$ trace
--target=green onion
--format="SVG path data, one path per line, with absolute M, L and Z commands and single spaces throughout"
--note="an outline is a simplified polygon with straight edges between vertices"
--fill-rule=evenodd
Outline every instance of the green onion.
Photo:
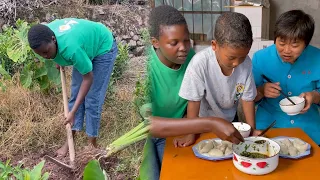
M 122 150 L 135 143 L 145 139 L 149 136 L 148 135 L 150 128 L 149 122 L 150 121 L 146 120 L 145 121 L 141 123 L 131 130 L 114 141 L 106 148 L 107 152 L 106 157 L 108 157 Z

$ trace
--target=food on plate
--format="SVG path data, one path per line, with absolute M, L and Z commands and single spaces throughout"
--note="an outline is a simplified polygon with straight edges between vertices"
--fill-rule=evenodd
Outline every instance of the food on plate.
M 289 147 L 289 155 L 292 156 L 297 156 L 299 153 L 298 149 L 293 146 L 291 147 Z
M 225 151 L 225 156 L 229 155 L 233 153 L 232 148 L 228 147 L 227 147 Z
M 211 149 L 208 153 L 209 156 L 212 157 L 219 157 L 224 156 L 223 150 L 222 152 L 220 149 Z
M 275 140 L 280 146 L 280 154 L 283 154 L 288 155 L 289 153 L 288 146 L 281 141 L 277 140 Z
M 227 141 L 222 141 L 218 142 L 214 140 L 209 140 L 207 141 L 203 141 L 198 144 L 198 152 L 203 155 L 211 157 L 220 157 L 224 156 L 231 155 L 233 151 L 232 150 L 232 143 L 231 143 Z
M 282 142 L 288 147 L 289 147 L 293 146 L 292 142 L 287 138 L 285 139 L 283 139 Z
M 228 141 L 221 141 L 221 144 L 223 144 L 230 148 L 231 150 L 232 148 L 232 143 Z
M 212 141 L 208 141 L 204 143 L 206 144 L 202 146 L 204 147 L 198 150 L 200 151 L 198 152 L 203 153 L 207 153 L 212 149 L 214 148 L 214 145 Z
M 296 156 L 303 153 L 307 151 L 308 147 L 308 144 L 305 142 L 297 138 L 292 139 L 286 138 L 282 139 L 274 140 L 280 145 L 281 151 L 280 149 L 280 154 L 292 156 Z

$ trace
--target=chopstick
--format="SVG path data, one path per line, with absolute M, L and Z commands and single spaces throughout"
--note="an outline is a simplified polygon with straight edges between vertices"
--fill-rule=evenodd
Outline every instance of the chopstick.
M 280 90 L 280 92 L 284 97 L 285 95 L 285 99 L 286 97 L 292 104 L 296 105 L 284 92 Z M 264 75 L 262 75 L 264 79 L 268 81 L 270 83 L 272 83 L 272 81 Z

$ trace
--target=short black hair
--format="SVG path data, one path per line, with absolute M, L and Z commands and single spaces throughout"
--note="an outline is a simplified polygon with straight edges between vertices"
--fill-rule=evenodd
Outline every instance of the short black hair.
M 277 20 L 275 26 L 274 37 L 274 41 L 276 41 L 276 38 L 281 37 L 279 38 L 290 39 L 299 39 L 304 40 L 306 45 L 310 45 L 309 44 L 313 36 L 315 27 L 314 23 L 315 23 L 313 18 L 308 14 L 301 10 L 290 10 L 280 15 L 280 16 Z
M 152 37 L 159 38 L 161 32 L 160 27 L 161 26 L 181 25 L 187 25 L 186 21 L 183 15 L 178 10 L 171 6 L 167 5 L 163 5 L 156 7 L 151 11 L 149 21 L 149 28 L 150 36 Z
M 32 26 L 28 32 L 28 38 L 29 44 L 32 49 L 36 49 L 42 45 L 44 43 L 50 43 L 52 40 L 52 36 L 55 36 L 53 31 L 47 26 L 42 24 L 39 24 Z
M 251 48 L 251 47 L 253 40 L 252 30 L 250 22 L 246 16 L 242 14 L 234 12 L 225 12 L 220 15 L 217 20 L 215 26 L 214 37 L 218 44 L 222 46 L 225 45 L 231 46 L 237 48 L 241 47 L 244 48 Z

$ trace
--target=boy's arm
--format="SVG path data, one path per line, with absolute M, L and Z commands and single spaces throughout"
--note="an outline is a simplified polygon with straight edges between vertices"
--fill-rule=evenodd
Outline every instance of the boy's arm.
M 255 117 L 255 105 L 254 101 L 257 95 L 257 91 L 255 81 L 253 75 L 252 66 L 249 67 L 251 67 L 249 70 L 249 74 L 247 78 L 244 91 L 241 99 L 243 112 L 245 116 L 246 121 L 251 127 L 253 136 L 258 135 L 259 135 L 261 131 L 256 130 Z
M 249 101 L 241 100 L 242 102 L 242 106 L 243 112 L 245 116 L 246 122 L 250 125 L 252 129 L 255 129 L 256 128 L 255 119 L 255 106 L 254 101 Z
M 75 113 L 76 113 L 79 107 L 84 100 L 93 82 L 92 62 L 91 61 L 87 55 L 82 49 L 78 49 L 71 58 L 74 68 L 76 68 L 82 75 L 83 79 L 75 102 L 72 108 L 72 109 L 69 110 L 68 117 L 66 117 L 66 122 L 64 123 L 69 123 L 73 124 L 74 120 Z
M 150 120 L 151 125 L 150 132 L 154 137 L 161 137 L 163 138 L 168 137 L 179 136 L 189 134 L 194 134 L 201 133 L 212 132 L 217 135 L 220 139 L 229 141 L 237 144 L 245 140 L 243 138 L 241 135 L 234 127 L 231 123 L 223 119 L 219 118 L 212 117 L 200 118 L 191 118 L 186 119 L 182 118 L 178 119 L 165 118 L 155 117 L 151 117 Z

